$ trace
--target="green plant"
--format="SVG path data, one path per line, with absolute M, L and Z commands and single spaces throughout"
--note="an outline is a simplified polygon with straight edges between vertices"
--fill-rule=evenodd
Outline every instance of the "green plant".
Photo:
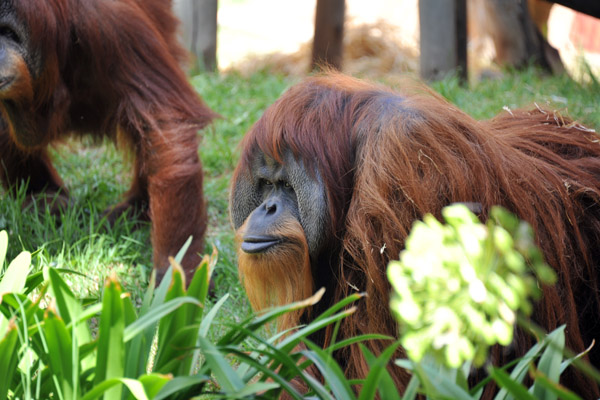
M 394 290 L 391 307 L 403 327 L 402 342 L 412 360 L 420 361 L 426 352 L 450 367 L 459 367 L 465 360 L 473 360 L 476 366 L 481 366 L 487 356 L 487 348 L 496 343 L 507 345 L 512 341 L 512 334 L 517 310 L 529 314 L 532 308 L 528 297 L 539 297 L 537 280 L 527 272 L 530 265 L 542 282 L 549 283 L 555 280 L 553 270 L 544 263 L 541 253 L 534 244 L 531 228 L 500 207 L 492 208 L 487 225 L 481 224 L 475 215 L 463 204 L 455 204 L 444 209 L 445 226 L 431 215 L 426 215 L 423 220 L 415 222 L 399 261 L 390 262 L 388 274 Z
M 361 295 L 353 295 L 333 306 L 308 325 L 265 339 L 260 335 L 266 326 L 287 312 L 312 305 L 322 297 L 323 289 L 307 300 L 276 308 L 257 316 L 251 316 L 228 327 L 218 340 L 212 342 L 207 333 L 229 296 L 224 296 L 208 311 L 204 313 L 210 273 L 216 262 L 216 253 L 205 258 L 186 290 L 183 273 L 176 260 L 172 261 L 172 271 L 155 290 L 152 281 L 139 307 L 135 306 L 114 277 L 109 277 L 104 286 L 101 300 L 87 303 L 76 298 L 61 275 L 69 272 L 51 268 L 29 275 L 30 253 L 24 252 L 9 265 L 0 282 L 2 296 L 0 306 L 0 371 L 6 379 L 0 380 L 0 399 L 35 399 L 52 397 L 62 399 L 188 399 L 194 396 L 230 399 L 255 398 L 277 399 L 284 390 L 291 398 L 300 399 L 310 396 L 326 399 L 369 399 L 376 390 L 396 392 L 383 368 L 377 368 L 364 382 L 363 392 L 356 397 L 342 370 L 332 357 L 332 352 L 351 343 L 373 339 L 382 339 L 381 335 L 366 335 L 335 344 L 326 349 L 320 349 L 308 339 L 309 335 L 331 324 L 335 324 L 355 310 L 349 304 L 360 299 Z M 386 365 L 393 354 L 392 349 L 376 358 L 371 355 L 368 360 L 374 367 Z M 4 257 L 7 246 L 7 232 L 0 232 L 0 262 Z M 306 370 L 313 364 L 324 380 L 317 379 Z M 301 383 L 308 392 L 304 393 L 292 382 Z
M 60 399 L 131 398 L 139 399 L 154 398 L 164 386 L 175 381 L 173 376 L 190 375 L 184 387 L 202 384 L 207 378 L 194 374 L 194 362 L 199 325 L 208 288 L 209 272 L 216 259 L 216 255 L 204 259 L 186 291 L 182 270 L 175 260 L 172 274 L 155 289 L 152 281 L 138 310 L 113 276 L 105 282 L 101 302 L 85 304 L 74 296 L 58 270 L 51 268 L 28 276 L 30 254 L 24 251 L 8 266 L 0 282 L 0 312 L 0 372 L 4 373 L 0 385 L 0 399 L 34 399 L 55 397 Z M 7 232 L 0 232 L 0 255 L 3 261 L 7 245 Z M 92 329 L 89 323 L 97 320 L 97 329 Z
M 202 398 L 231 399 L 254 398 L 277 399 L 284 390 L 290 398 L 371 399 L 377 394 L 386 399 L 414 399 L 420 393 L 430 398 L 479 399 L 486 383 L 493 379 L 501 389 L 495 399 L 579 398 L 557 383 L 562 372 L 577 359 L 564 357 L 564 326 L 545 336 L 523 357 L 501 368 L 487 366 L 489 377 L 471 388 L 467 380 L 473 360 L 498 339 L 505 340 L 506 329 L 495 332 L 494 319 L 513 324 L 516 310 L 529 310 L 528 296 L 535 292 L 535 280 L 526 271 L 533 264 L 538 277 L 553 277 L 532 242 L 532 233 L 528 226 L 501 209 L 494 209 L 487 224 L 482 226 L 465 207 L 454 206 L 443 211 L 447 224 L 443 225 L 429 217 L 415 226 L 400 261 L 391 263 L 389 272 L 396 294 L 391 306 L 403 325 L 405 336 L 377 356 L 362 347 L 372 372 L 361 381 L 348 380 L 332 356 L 333 352 L 352 343 L 384 338 L 379 335 L 366 335 L 349 339 L 322 350 L 309 340 L 311 334 L 339 321 L 354 311 L 352 303 L 360 300 L 361 295 L 350 296 L 332 307 L 308 325 L 264 339 L 264 328 L 286 312 L 311 305 L 320 299 L 322 291 L 304 301 L 276 308 L 229 325 L 215 341 L 207 334 L 230 296 L 222 296 L 210 310 L 205 310 L 210 273 L 216 262 L 216 252 L 204 259 L 186 289 L 183 272 L 176 261 L 182 257 L 186 246 L 172 262 L 172 270 L 156 289 L 152 281 L 140 304 L 136 306 L 114 277 L 106 279 L 101 301 L 80 301 L 71 291 L 62 276 L 68 272 L 50 268 L 34 273 L 29 273 L 30 253 L 22 252 L 6 269 L 0 279 L 0 375 L 0 399 L 32 399 L 52 397 L 62 399 L 179 399 Z M 406 335 L 411 335 L 408 343 L 421 347 L 416 353 L 409 351 L 411 359 L 395 361 L 398 365 L 413 372 L 413 378 L 401 396 L 386 370 L 397 347 L 406 340 Z M 449 338 L 468 343 L 474 351 L 461 354 L 458 367 L 452 353 L 448 358 Z M 426 315 L 440 309 L 453 314 L 450 318 L 454 326 L 438 324 Z M 4 259 L 7 247 L 7 232 L 0 232 L 0 266 Z M 499 312 L 487 305 L 503 301 L 508 311 Z M 463 315 L 466 311 L 485 314 L 479 319 Z M 529 388 L 523 382 L 527 375 L 534 377 Z M 477 326 L 482 318 L 490 321 L 488 326 Z M 442 284 L 457 289 L 443 292 Z M 470 288 L 478 278 L 482 287 Z M 315 369 L 323 379 L 316 379 L 312 373 Z M 436 245 L 436 253 L 431 252 L 432 240 Z M 449 336 L 445 329 L 454 329 Z
M 5 379 L 0 380 L 0 399 L 33 399 L 54 397 L 61 399 L 166 399 L 188 399 L 196 395 L 209 395 L 213 398 L 251 398 L 258 394 L 265 398 L 277 398 L 282 390 L 288 391 L 294 399 L 303 397 L 289 382 L 294 378 L 304 382 L 311 392 L 322 398 L 344 397 L 352 391 L 341 370 L 332 359 L 331 350 L 319 350 L 306 339 L 308 335 L 345 317 L 353 310 L 340 310 L 361 296 L 355 295 L 334 306 L 310 324 L 290 333 L 283 338 L 279 335 L 267 340 L 260 338 L 259 331 L 286 312 L 311 305 L 320 299 L 322 291 L 305 301 L 277 308 L 256 317 L 252 316 L 232 326 L 214 344 L 208 337 L 208 331 L 228 296 L 223 297 L 204 315 L 210 273 L 216 262 L 216 253 L 204 259 L 186 289 L 183 272 L 176 260 L 172 260 L 172 270 L 155 290 L 153 279 L 138 309 L 113 276 L 109 277 L 104 286 L 101 301 L 94 301 L 88 304 L 76 298 L 61 275 L 68 272 L 49 268 L 29 275 L 30 254 L 24 251 L 8 266 L 0 281 L 0 372 Z M 304 371 L 311 363 L 315 363 L 327 382 L 323 384 Z M 0 234 L 0 266 L 7 250 L 7 234 L 3 230 Z M 92 320 L 98 328 L 90 328 Z
M 398 360 L 397 364 L 413 372 L 413 380 L 404 398 L 413 399 L 419 389 L 429 398 L 480 399 L 485 384 L 492 378 L 501 389 L 494 399 L 555 399 L 559 396 L 566 399 L 579 399 L 576 395 L 558 384 L 561 373 L 578 357 L 566 358 L 564 326 L 546 335 L 521 358 L 501 368 L 486 366 L 489 377 L 473 387 L 469 387 L 468 378 L 472 366 L 480 367 L 484 364 L 489 347 L 497 343 L 505 345 L 511 343 L 514 326 L 518 319 L 530 332 L 531 324 L 518 316 L 531 313 L 530 297 L 539 296 L 538 282 L 551 283 L 555 280 L 554 272 L 544 263 L 541 253 L 535 245 L 531 227 L 502 208 L 492 208 L 487 224 L 481 224 L 477 218 L 465 205 L 457 204 L 445 208 L 442 213 L 447 224 L 442 224 L 429 214 L 421 222 L 416 222 L 399 260 L 390 263 L 388 274 L 394 290 L 391 306 L 401 325 L 401 341 L 407 350 L 409 360 Z M 525 387 L 524 378 L 529 375 L 534 379 L 530 387 Z

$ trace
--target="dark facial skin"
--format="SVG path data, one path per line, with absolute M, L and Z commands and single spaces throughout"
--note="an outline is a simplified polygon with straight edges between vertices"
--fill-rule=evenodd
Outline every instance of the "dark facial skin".
M 246 229 L 241 246 L 242 250 L 248 253 L 263 253 L 285 242 L 285 238 L 277 235 L 278 227 L 290 218 L 298 220 L 303 228 L 308 243 L 311 259 L 315 260 L 318 256 L 329 230 L 328 224 L 329 218 L 324 187 L 317 172 L 312 176 L 306 171 L 301 161 L 296 160 L 291 153 L 287 151 L 282 164 L 263 154 L 257 154 L 253 161 L 251 174 L 238 178 L 233 187 L 231 215 L 236 230 L 248 219 Z
M 23 148 L 34 148 L 43 142 L 45 132 L 39 128 L 32 105 L 35 99 L 33 83 L 40 73 L 42 62 L 42 56 L 40 50 L 31 48 L 27 26 L 20 21 L 11 1 L 4 1 L 0 7 L 0 99 L 5 113 L 4 117 L 11 120 L 14 127 L 12 131 L 14 141 Z
M 295 193 L 291 185 L 286 179 L 285 174 L 273 174 L 272 171 L 265 171 L 264 178 L 259 178 L 258 190 L 264 200 L 252 213 L 249 218 L 247 225 L 246 233 L 243 238 L 241 249 L 247 253 L 258 253 L 267 251 L 268 249 L 285 241 L 285 238 L 275 235 L 270 234 L 281 222 L 288 218 L 294 218 L 299 220 L 297 200 Z M 278 168 L 279 172 L 284 172 L 282 168 Z
M 10 89 L 23 79 L 30 79 L 25 75 L 38 76 L 41 63 L 39 52 L 29 48 L 29 39 L 26 26 L 19 20 L 14 9 L 12 1 L 3 1 L 0 7 L 0 98 L 5 98 L 9 97 Z

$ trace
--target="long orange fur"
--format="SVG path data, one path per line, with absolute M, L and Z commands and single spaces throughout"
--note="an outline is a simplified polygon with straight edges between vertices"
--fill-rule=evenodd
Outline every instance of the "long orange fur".
M 343 321 L 338 340 L 366 333 L 379 333 L 398 336 L 398 328 L 389 311 L 389 285 L 385 273 L 388 262 L 398 257 L 414 221 L 430 212 L 439 218 L 443 207 L 456 202 L 476 202 L 482 205 L 482 220 L 493 205 L 502 205 L 532 225 L 547 261 L 557 271 L 558 283 L 554 286 L 543 286 L 543 297 L 535 307 L 533 319 L 548 330 L 567 324 L 567 346 L 577 352 L 584 350 L 600 332 L 596 322 L 600 311 L 600 293 L 598 267 L 600 256 L 600 147 L 598 134 L 554 112 L 535 108 L 531 110 L 509 110 L 490 120 L 478 122 L 420 84 L 408 83 L 397 92 L 337 74 L 308 78 L 290 89 L 268 109 L 243 140 L 241 160 L 233 179 L 240 179 L 251 167 L 251 160 L 259 151 L 281 162 L 287 149 L 303 161 L 308 174 L 317 170 L 326 185 L 331 222 L 330 236 L 334 241 L 329 251 L 330 269 L 319 269 L 321 275 L 312 277 L 328 283 L 328 297 L 314 307 L 313 316 L 354 291 L 367 291 L 368 297 L 359 303 L 357 312 Z M 349 377 L 364 378 L 369 370 L 358 345 L 337 352 L 336 357 L 344 366 Z M 529 334 L 518 332 L 511 348 L 494 350 L 491 361 L 500 365 L 525 353 L 535 341 Z M 564 372 L 562 382 L 585 398 L 599 397 L 598 386 L 573 369 Z M 399 389 L 406 387 L 410 375 L 398 367 L 390 366 L 389 370 Z M 387 342 L 369 341 L 365 346 L 378 355 Z M 594 347 L 589 356 L 590 362 L 600 365 L 600 350 Z M 318 337 L 322 346 L 330 343 L 332 331 L 328 330 Z M 249 287 L 254 297 L 266 295 L 260 287 Z M 487 387 L 486 398 L 492 397 L 494 388 Z M 288 272 L 281 270 L 280 279 Z

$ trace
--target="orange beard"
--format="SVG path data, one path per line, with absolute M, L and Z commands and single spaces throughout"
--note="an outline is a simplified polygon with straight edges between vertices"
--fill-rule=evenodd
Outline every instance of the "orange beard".
M 306 299 L 313 294 L 313 283 L 307 242 L 302 228 L 296 220 L 290 219 L 277 229 L 276 235 L 285 238 L 283 242 L 270 249 L 266 253 L 254 254 L 246 253 L 240 248 L 246 228 L 247 221 L 236 231 L 236 240 L 238 251 L 239 277 L 244 286 L 253 309 L 257 311 L 270 307 L 282 305 Z M 304 309 L 300 309 L 281 316 L 278 322 L 278 330 L 282 331 L 297 326 Z

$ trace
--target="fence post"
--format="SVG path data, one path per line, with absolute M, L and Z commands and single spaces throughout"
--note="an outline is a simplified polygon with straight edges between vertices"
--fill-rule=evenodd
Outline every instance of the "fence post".
M 217 47 L 217 16 L 218 0 L 175 0 L 174 6 L 176 14 L 182 23 L 181 30 L 183 43 L 185 47 L 193 54 L 195 59 L 193 69 L 212 71 L 217 71 L 217 65 L 216 51 Z
M 466 23 L 466 0 L 419 0 L 420 35 L 420 47 L 421 51 L 420 62 L 420 73 L 422 78 L 428 80 L 435 80 L 440 79 L 453 72 L 457 72 L 462 81 L 466 81 L 467 75 L 467 59 L 466 44 L 467 40 Z
M 322 66 L 330 66 L 336 69 L 340 70 L 342 65 L 343 38 L 343 30 L 345 14 L 345 0 L 317 0 L 315 20 L 315 25 L 311 69 L 316 69 Z

